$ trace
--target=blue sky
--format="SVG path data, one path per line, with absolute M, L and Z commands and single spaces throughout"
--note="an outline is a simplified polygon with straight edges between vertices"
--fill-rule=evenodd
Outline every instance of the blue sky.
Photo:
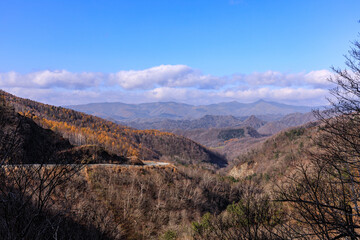
M 0 5 L 0 87 L 18 95 L 57 105 L 110 101 L 133 102 L 164 101 L 177 101 L 197 104 L 236 100 L 244 102 L 255 101 L 260 98 L 287 103 L 312 105 L 323 104 L 327 89 L 331 86 L 325 81 L 330 65 L 343 67 L 344 59 L 342 55 L 346 53 L 352 40 L 358 39 L 360 1 L 356 0 L 203 0 L 173 0 L 65 1 L 36 1 L 1 0 Z

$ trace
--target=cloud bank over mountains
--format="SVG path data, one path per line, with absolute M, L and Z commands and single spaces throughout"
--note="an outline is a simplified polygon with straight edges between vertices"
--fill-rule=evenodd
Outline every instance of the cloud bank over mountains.
M 283 73 L 274 71 L 260 72 L 249 74 L 235 74 L 227 76 L 217 76 L 207 75 L 198 70 L 185 65 L 162 65 L 142 70 L 125 70 L 114 73 L 88 72 L 76 73 L 63 70 L 52 71 L 48 70 L 33 72 L 25 74 L 14 72 L 0 73 L 0 88 L 22 97 L 34 99 L 43 102 L 56 105 L 80 104 L 94 102 L 118 102 L 135 103 L 161 101 L 175 101 L 196 104 L 207 104 L 228 101 L 252 102 L 261 99 L 291 104 L 306 105 L 322 105 L 327 103 L 325 97 L 332 86 L 327 80 L 333 74 L 328 70 L 294 73 Z

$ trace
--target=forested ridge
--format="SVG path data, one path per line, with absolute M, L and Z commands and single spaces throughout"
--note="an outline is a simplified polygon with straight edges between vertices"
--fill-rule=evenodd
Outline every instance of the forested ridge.
M 0 152 L 1 160 L 0 164 L 45 164 L 64 163 L 109 163 L 129 163 L 129 159 L 127 158 L 108 153 L 101 147 L 93 145 L 86 145 L 75 147 L 66 139 L 59 134 L 51 130 L 42 128 L 31 119 L 16 113 L 12 107 L 5 105 L 3 101 L 0 101 Z
M 40 103 L 27 99 L 20 98 L 3 91 L 0 92 L 8 104 L 14 107 L 17 112 L 31 119 L 44 128 L 49 129 L 61 134 L 65 138 L 75 145 L 97 145 L 103 147 L 108 151 L 121 156 L 130 157 L 134 157 L 147 160 L 157 159 L 174 160 L 178 162 L 186 164 L 193 163 L 209 163 L 218 166 L 226 166 L 226 160 L 202 146 L 194 142 L 183 137 L 177 136 L 171 133 L 163 132 L 155 130 L 138 130 L 120 125 L 100 118 L 68 109 Z

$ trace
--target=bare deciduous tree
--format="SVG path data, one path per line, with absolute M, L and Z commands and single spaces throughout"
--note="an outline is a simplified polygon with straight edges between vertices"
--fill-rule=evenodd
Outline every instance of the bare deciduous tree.
M 201 221 L 193 223 L 194 239 L 224 239 L 228 240 L 247 239 L 257 240 L 264 239 L 281 239 L 280 232 L 276 230 L 279 226 L 281 226 L 284 219 L 282 209 L 277 203 L 273 202 L 263 189 L 252 182 L 244 182 L 242 186 L 241 197 L 241 201 L 229 205 L 226 211 L 219 215 L 212 215 L 208 213 L 203 216 Z
M 360 212 L 359 208 L 360 200 L 360 44 L 356 41 L 346 57 L 346 64 L 348 68 L 344 70 L 333 68 L 335 75 L 328 80 L 337 86 L 330 91 L 333 97 L 329 100 L 332 107 L 324 111 L 315 112 L 321 122 L 319 136 L 314 140 L 318 148 L 317 152 L 309 153 L 310 161 L 306 166 L 300 164 L 297 173 L 279 190 L 279 200 L 287 203 L 291 208 L 292 225 L 297 226 L 291 229 L 291 238 L 318 239 L 360 239 Z
M 56 239 L 59 226 L 59 219 L 56 215 L 47 214 L 53 202 L 53 193 L 56 188 L 68 180 L 81 169 L 83 165 L 77 164 L 72 164 L 66 159 L 61 158 L 55 150 L 56 146 L 49 145 L 37 146 L 37 155 L 34 150 L 30 148 L 29 153 L 24 154 L 24 148 L 26 148 L 26 137 L 23 133 L 28 131 L 28 129 L 34 126 L 24 118 L 16 114 L 13 109 L 4 103 L 4 98 L 1 98 L 0 111 L 0 239 L 42 239 L 46 236 L 51 236 Z

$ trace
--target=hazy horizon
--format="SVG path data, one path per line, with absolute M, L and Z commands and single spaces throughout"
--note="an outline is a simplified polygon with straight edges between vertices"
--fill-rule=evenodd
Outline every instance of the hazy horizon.
M 165 101 L 145 102 L 136 103 L 118 102 L 91 102 L 82 104 L 68 105 L 60 105 L 63 107 L 68 107 L 80 105 L 102 104 L 116 104 L 116 103 L 133 105 L 146 104 L 168 103 L 185 104 L 193 106 L 200 106 L 216 104 L 232 103 L 235 102 L 241 104 L 252 104 L 263 101 L 269 103 L 281 104 L 293 106 L 306 107 L 315 107 L 313 108 L 320 107 L 324 107 L 329 104 L 323 105 L 314 106 L 306 105 L 286 104 L 279 102 L 273 101 L 269 101 L 264 99 L 260 99 L 255 101 L 249 102 L 242 102 L 234 100 L 232 101 L 218 102 L 207 104 L 191 104 L 183 102 L 177 101 Z

